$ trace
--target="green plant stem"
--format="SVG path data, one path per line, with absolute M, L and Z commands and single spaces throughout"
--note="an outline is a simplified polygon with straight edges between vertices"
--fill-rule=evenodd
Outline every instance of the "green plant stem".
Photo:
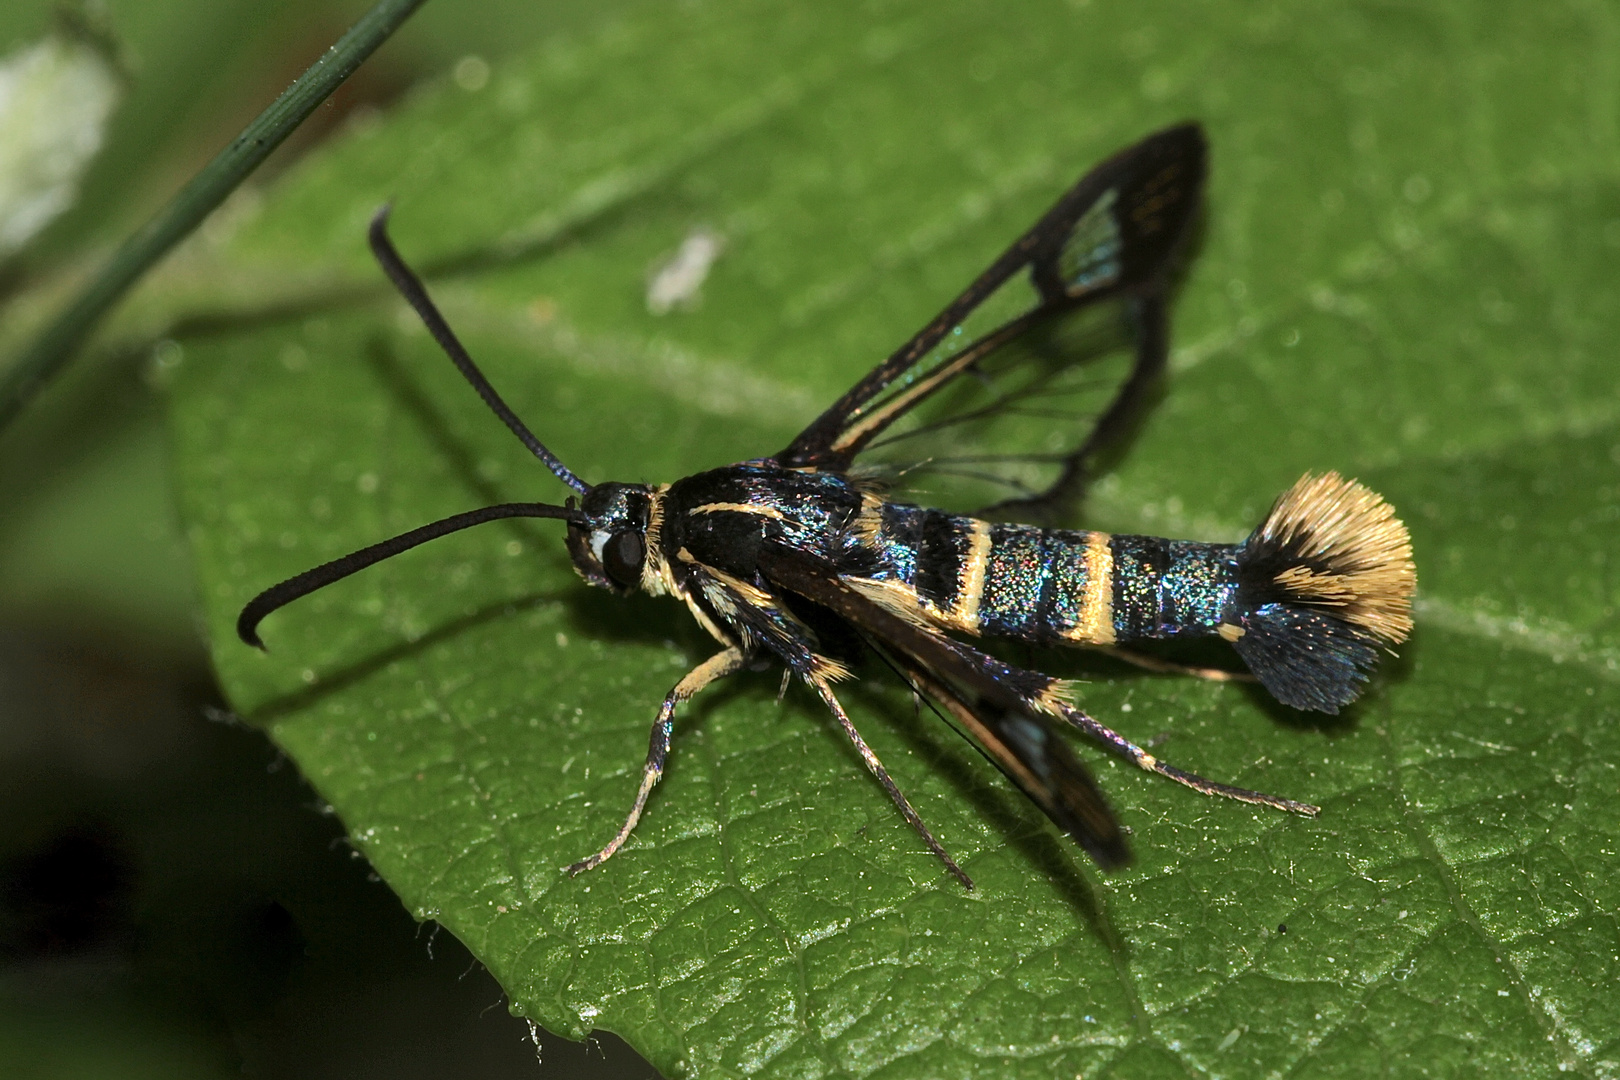
M 43 331 L 0 378 L 0 427 L 2 431 L 73 357 L 105 315 L 136 281 L 197 227 L 297 126 L 341 85 L 425 0 L 380 0 L 162 208 L 126 240 L 72 302 Z

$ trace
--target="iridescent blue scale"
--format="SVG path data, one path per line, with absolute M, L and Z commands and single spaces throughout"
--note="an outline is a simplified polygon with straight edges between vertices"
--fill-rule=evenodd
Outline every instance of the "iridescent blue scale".
M 1195 542 L 1136 535 L 1116 535 L 1111 538 L 1114 579 L 1114 627 L 1117 641 L 1215 634 L 1224 617 L 1229 621 L 1238 585 L 1238 546 Z
M 875 562 L 848 576 L 904 587 L 922 613 L 954 629 L 980 635 L 1036 641 L 1102 645 L 1134 640 L 1215 634 L 1232 612 L 1238 586 L 1238 546 L 984 522 L 915 506 L 890 503 L 881 507 L 879 528 L 863 542 Z

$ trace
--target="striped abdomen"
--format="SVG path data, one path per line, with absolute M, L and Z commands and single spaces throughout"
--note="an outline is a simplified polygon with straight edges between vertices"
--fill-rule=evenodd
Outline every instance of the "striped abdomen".
M 886 504 L 874 512 L 861 543 L 876 554 L 882 570 L 866 577 L 882 588 L 891 604 L 910 599 L 930 620 L 965 633 L 1047 642 L 1104 645 L 1135 639 L 1217 633 L 1237 588 L 1236 546 L 987 522 L 908 505 Z

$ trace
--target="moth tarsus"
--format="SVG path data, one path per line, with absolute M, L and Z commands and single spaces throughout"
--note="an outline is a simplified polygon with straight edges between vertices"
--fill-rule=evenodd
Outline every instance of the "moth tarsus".
M 499 517 L 562 518 L 574 568 L 591 586 L 677 597 L 722 648 L 673 687 L 658 713 L 632 808 L 607 846 L 567 869 L 578 874 L 611 858 L 629 838 L 664 770 L 677 706 L 714 681 L 771 657 L 821 697 L 870 771 L 926 845 L 967 888 L 972 881 L 929 830 L 841 706 L 832 686 L 851 675 L 848 650 L 831 648 L 834 639 L 864 640 L 1106 871 L 1129 862 L 1126 832 L 1060 730 L 1070 726 L 1131 763 L 1201 792 L 1310 815 L 1314 805 L 1213 782 L 1164 762 L 1074 706 L 1065 681 L 997 659 L 969 642 L 980 637 L 1099 648 L 1150 667 L 1178 667 L 1128 649 L 1135 642 L 1188 637 L 1220 638 L 1232 646 L 1259 684 L 1285 705 L 1333 713 L 1358 696 L 1382 649 L 1406 639 L 1415 577 L 1407 531 L 1380 496 L 1331 472 L 1301 477 L 1242 544 L 1218 544 L 1007 523 L 907 503 L 856 465 L 912 436 L 946 432 L 964 442 L 972 425 L 1008 415 L 1007 404 L 1078 391 L 1061 383 L 1067 368 L 996 361 L 1026 330 L 1115 302 L 1130 333 L 1131 363 L 1112 394 L 1061 453 L 956 454 L 956 471 L 1001 483 L 1010 494 L 991 508 L 1051 520 L 1083 486 L 1096 457 L 1119 437 L 1166 363 L 1168 281 L 1200 206 L 1206 166 L 1206 142 L 1197 124 L 1182 124 L 1153 134 L 1092 169 L 935 318 L 775 454 L 658 485 L 582 482 L 519 420 L 472 360 L 387 237 L 387 208 L 371 224 L 371 245 L 386 272 L 484 402 L 573 494 L 564 505 L 515 503 L 469 511 L 394 537 L 275 585 L 248 603 L 237 624 L 243 641 L 259 645 L 258 622 L 282 605 L 428 540 Z M 893 477 L 952 472 L 943 455 L 893 469 Z M 989 392 L 989 405 L 954 407 L 943 392 L 961 387 Z M 919 410 L 941 400 L 958 411 L 922 423 Z M 976 312 L 994 307 L 1001 321 L 967 333 Z M 1033 484 L 1026 471 L 1037 463 L 1049 471 Z

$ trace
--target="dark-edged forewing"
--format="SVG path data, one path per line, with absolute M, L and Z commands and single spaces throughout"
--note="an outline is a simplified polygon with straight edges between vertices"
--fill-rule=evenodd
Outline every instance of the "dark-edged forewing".
M 758 568 L 774 586 L 794 593 L 850 622 L 878 642 L 919 690 L 934 699 L 1028 797 L 1107 871 L 1127 865 L 1130 855 L 1119 823 L 1093 779 L 1051 721 L 1031 704 L 1039 694 L 1054 687 L 1050 677 L 1015 667 L 917 625 L 867 599 L 839 580 L 835 571 L 820 560 L 788 548 L 767 544 L 760 549 Z
M 977 743 L 988 759 L 1061 829 L 1075 840 L 1107 872 L 1127 865 L 1131 858 L 1120 827 L 1090 775 L 1041 714 L 998 707 L 981 699 L 975 701 L 953 689 L 901 653 L 895 657 L 900 671 L 916 690 L 926 695 L 946 712 L 957 730 Z
M 940 314 L 812 423 L 775 459 L 788 466 L 847 470 L 857 456 L 898 469 L 993 481 L 988 501 L 1056 496 L 1087 458 L 1116 434 L 1165 362 L 1164 291 L 1170 270 L 1197 214 L 1206 170 L 1206 141 L 1196 123 L 1159 131 L 1091 170 Z M 1003 447 L 989 430 L 1000 417 L 1012 417 L 1021 437 Z M 1043 433 L 1060 428 L 1066 433 L 1054 441 Z M 1111 355 L 1112 365 L 1090 362 Z

